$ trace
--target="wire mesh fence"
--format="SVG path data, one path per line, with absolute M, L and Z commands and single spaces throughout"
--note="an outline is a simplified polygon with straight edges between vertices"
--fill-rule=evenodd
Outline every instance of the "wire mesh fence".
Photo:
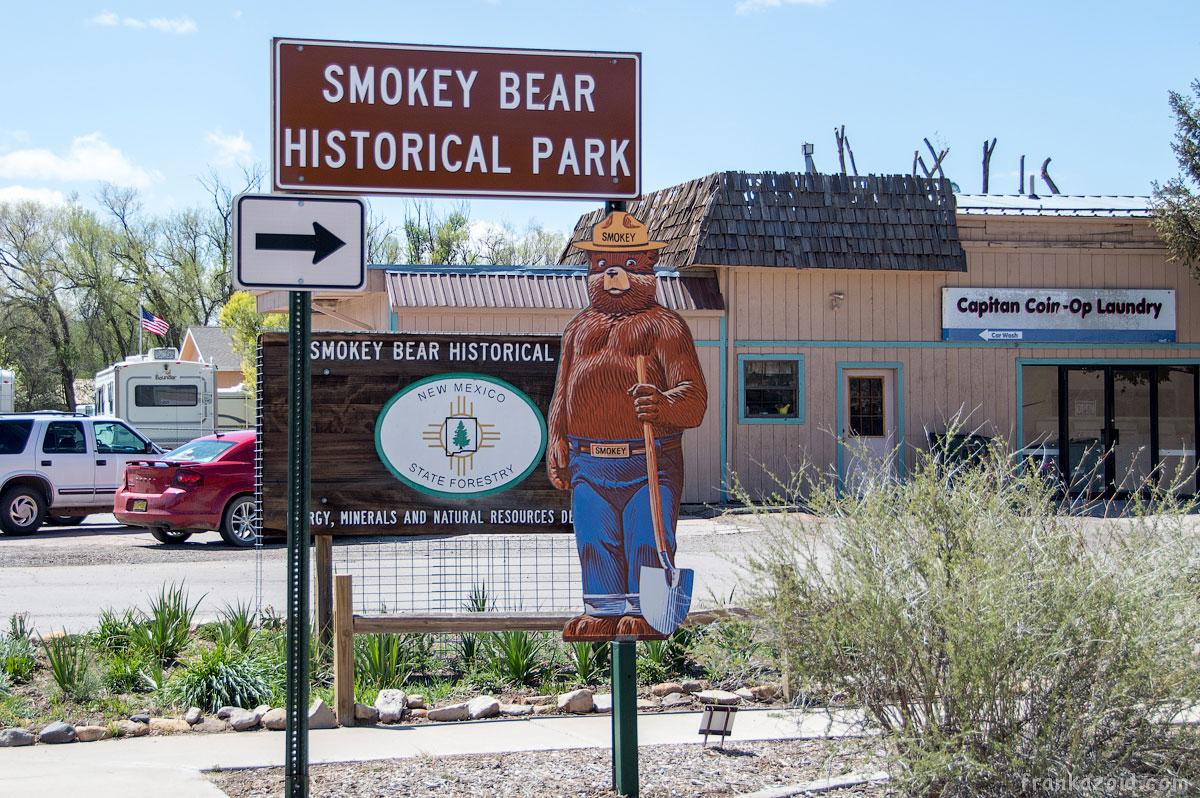
M 356 614 L 379 614 L 478 611 L 575 611 L 582 607 L 580 568 L 573 535 L 540 534 L 536 535 L 471 535 L 446 538 L 348 543 L 333 547 L 333 573 L 353 576 L 353 603 Z

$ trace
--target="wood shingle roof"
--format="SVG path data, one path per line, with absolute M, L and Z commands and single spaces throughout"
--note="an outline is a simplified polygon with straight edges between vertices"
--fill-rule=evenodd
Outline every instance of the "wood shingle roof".
M 660 254 L 660 267 L 683 269 L 694 265 L 945 271 L 966 271 L 966 260 L 957 232 L 954 195 L 949 180 L 903 176 L 854 176 L 796 173 L 721 172 L 648 194 L 628 203 L 628 211 L 646 225 L 651 239 L 669 243 Z M 570 242 L 590 239 L 592 226 L 604 216 L 602 209 L 580 217 Z M 560 265 L 584 265 L 586 253 L 568 244 L 560 258 Z

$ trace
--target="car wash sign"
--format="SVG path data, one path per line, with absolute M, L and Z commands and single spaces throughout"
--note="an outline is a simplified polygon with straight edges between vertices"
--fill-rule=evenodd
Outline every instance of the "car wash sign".
M 275 190 L 399 194 L 557 198 L 634 198 L 640 193 L 640 54 L 401 45 L 290 39 L 272 40 L 272 152 Z
M 1172 343 L 1176 341 L 1175 291 L 1152 289 L 1099 289 L 946 287 L 942 289 L 943 341 L 1102 343 Z

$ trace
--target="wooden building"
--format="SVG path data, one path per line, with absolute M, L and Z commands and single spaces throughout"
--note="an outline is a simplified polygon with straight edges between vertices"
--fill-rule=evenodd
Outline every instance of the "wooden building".
M 1133 197 L 954 195 L 947 180 L 725 171 L 644 196 L 628 206 L 655 240 L 670 242 L 662 254 L 659 299 L 682 314 L 693 330 L 710 390 L 709 412 L 701 428 L 687 432 L 687 503 L 726 500 L 732 473 L 752 492 L 764 491 L 805 463 L 853 483 L 865 458 L 880 461 L 902 478 L 916 451 L 960 417 L 968 431 L 1006 441 L 1089 492 L 1126 490 L 1142 479 L 1195 469 L 1200 332 L 1194 308 L 1198 286 L 1185 268 L 1171 261 L 1149 223 L 1148 199 Z M 558 332 L 585 303 L 581 252 L 568 245 L 558 269 L 372 267 L 367 294 L 314 297 L 313 329 L 508 332 Z M 260 310 L 286 310 L 286 296 L 267 294 L 259 299 Z M 581 218 L 572 240 L 587 238 L 600 210 Z

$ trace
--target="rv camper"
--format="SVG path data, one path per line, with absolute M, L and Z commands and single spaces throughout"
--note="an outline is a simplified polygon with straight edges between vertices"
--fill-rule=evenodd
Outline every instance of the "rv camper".
M 215 368 L 211 365 L 194 361 L 180 361 L 177 348 L 152 348 L 148 354 L 132 356 L 97 373 L 95 378 L 96 392 L 95 402 L 97 414 L 114 415 L 127 421 L 162 448 L 170 450 L 197 437 L 213 434 L 217 428 L 217 389 Z
M 13 371 L 5 369 L 0 369 L 0 413 L 10 413 L 14 411 L 15 376 Z

